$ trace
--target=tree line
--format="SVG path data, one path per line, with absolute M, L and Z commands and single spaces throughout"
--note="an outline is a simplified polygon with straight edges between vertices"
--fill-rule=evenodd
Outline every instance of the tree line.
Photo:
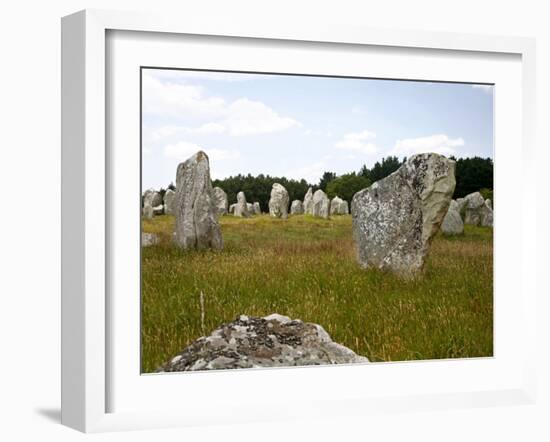
M 304 179 L 298 180 L 261 174 L 256 176 L 239 174 L 220 180 L 213 180 L 212 185 L 216 187 L 220 187 L 227 193 L 229 204 L 236 203 L 237 192 L 244 191 L 248 202 L 259 202 L 262 210 L 267 213 L 272 185 L 277 182 L 283 185 L 289 193 L 289 200 L 302 200 L 310 186 L 314 191 L 321 189 L 331 198 L 338 196 L 350 203 L 354 194 L 396 171 L 406 160 L 406 157 L 400 160 L 394 156 L 389 156 L 378 161 L 369 169 L 365 164 L 356 172 L 352 172 L 340 175 L 330 171 L 324 172 L 318 183 L 309 183 Z M 450 158 L 456 161 L 456 186 L 453 198 L 461 198 L 473 192 L 480 191 L 485 198 L 492 198 L 493 188 L 493 159 L 477 157 L 467 158 Z M 174 189 L 173 183 L 168 188 Z M 162 194 L 166 191 L 161 189 Z

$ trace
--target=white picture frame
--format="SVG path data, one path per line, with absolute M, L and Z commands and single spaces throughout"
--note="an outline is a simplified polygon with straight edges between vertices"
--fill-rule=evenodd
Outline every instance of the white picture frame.
M 212 23 L 188 17 L 169 17 L 109 11 L 87 10 L 63 18 L 62 25 L 62 350 L 62 423 L 85 432 L 207 424 L 211 422 L 236 422 L 236 416 L 229 410 L 214 416 L 205 414 L 199 406 L 194 413 L 183 408 L 131 411 L 110 411 L 108 396 L 111 389 L 109 370 L 111 357 L 107 329 L 112 320 L 107 294 L 110 235 L 114 232 L 107 228 L 110 203 L 106 122 L 109 117 L 106 75 L 107 52 L 106 35 L 109 31 L 132 31 L 182 35 L 232 37 L 315 44 L 364 45 L 386 48 L 420 49 L 482 54 L 510 54 L 521 58 L 521 120 L 515 122 L 520 131 L 522 168 L 525 174 L 534 166 L 535 44 L 533 39 L 406 31 L 395 31 L 329 26 L 310 25 L 299 28 L 280 23 L 267 26 L 263 23 Z M 310 408 L 289 404 L 286 408 L 254 406 L 254 412 L 240 414 L 245 421 L 266 420 L 341 414 L 354 415 L 383 410 L 388 411 L 532 403 L 536 392 L 533 358 L 535 339 L 526 339 L 521 356 L 521 374 L 504 387 L 485 389 L 479 386 L 470 391 L 450 392 L 442 386 L 425 394 L 413 394 L 398 391 L 374 397 L 360 394 L 352 397 L 335 393 L 325 400 L 313 397 Z M 523 314 L 518 316 L 515 327 L 521 326 L 525 337 L 534 337 L 536 306 L 534 268 L 522 265 L 519 301 Z M 522 188 L 518 190 L 522 203 L 521 220 L 521 236 L 517 243 L 522 257 L 535 247 L 534 229 L 529 229 L 529 222 L 534 219 L 536 192 Z M 245 371 L 237 375 L 241 382 L 262 385 L 264 373 Z M 287 378 L 293 376 L 292 370 L 282 370 Z M 203 378 L 214 375 L 221 379 L 220 374 L 197 374 Z M 454 366 L 453 370 L 464 370 L 462 366 Z

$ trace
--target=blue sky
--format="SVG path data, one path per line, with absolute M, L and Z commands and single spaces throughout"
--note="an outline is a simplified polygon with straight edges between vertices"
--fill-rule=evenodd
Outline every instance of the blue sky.
M 298 179 L 303 178 L 315 184 L 325 170 L 340 174 L 358 170 L 364 163 L 369 167 L 387 155 L 408 156 L 422 152 L 433 152 L 460 157 L 476 156 L 493 157 L 493 87 L 480 85 L 383 80 L 225 73 L 152 69 L 144 69 L 142 73 L 143 127 L 143 188 L 161 188 L 174 181 L 177 165 L 201 148 L 209 155 L 212 178 L 222 178 L 240 173 L 257 175 L 261 173 Z

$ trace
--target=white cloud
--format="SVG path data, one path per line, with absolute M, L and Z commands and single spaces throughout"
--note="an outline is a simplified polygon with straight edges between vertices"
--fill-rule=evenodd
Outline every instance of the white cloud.
M 473 84 L 471 88 L 483 90 L 481 91 L 488 93 L 492 93 L 493 89 L 493 85 L 487 85 L 477 84 Z
M 389 154 L 400 157 L 408 157 L 418 153 L 433 152 L 448 156 L 455 154 L 456 152 L 455 148 L 458 147 L 464 146 L 465 142 L 462 138 L 451 139 L 446 134 L 438 134 L 434 135 L 423 137 L 398 140 Z
M 342 139 L 335 144 L 335 147 L 338 149 L 349 150 L 359 152 L 370 155 L 377 153 L 379 150 L 377 146 L 370 141 L 376 137 L 374 133 L 367 130 L 363 131 L 345 134 Z
M 164 148 L 164 154 L 166 157 L 175 159 L 179 161 L 184 161 L 200 150 L 203 150 L 208 156 L 211 161 L 221 161 L 231 159 L 237 159 L 241 154 L 235 150 L 209 149 L 205 149 L 194 143 L 186 142 L 177 142 L 179 143 L 166 145 Z
M 282 116 L 267 105 L 259 101 L 242 98 L 229 102 L 220 97 L 207 96 L 204 88 L 195 85 L 164 82 L 148 74 L 143 74 L 143 114 L 163 117 L 182 118 L 203 121 L 198 127 L 190 128 L 178 128 L 183 133 L 193 134 L 220 133 L 225 132 L 231 135 L 236 136 L 271 133 L 302 126 L 299 122 L 291 118 Z M 172 131 L 172 135 L 176 132 Z
M 319 161 L 312 164 L 293 169 L 285 173 L 286 178 L 299 179 L 305 179 L 308 183 L 312 184 L 317 183 L 320 179 L 324 172 L 330 168 L 326 161 Z

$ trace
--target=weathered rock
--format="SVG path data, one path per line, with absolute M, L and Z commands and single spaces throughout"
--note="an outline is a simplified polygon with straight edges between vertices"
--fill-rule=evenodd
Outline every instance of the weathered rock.
M 228 212 L 228 199 L 227 195 L 224 190 L 219 187 L 213 187 L 213 198 L 216 209 L 218 215 L 226 215 Z
M 221 369 L 297 366 L 349 363 L 369 363 L 367 358 L 356 354 L 348 348 L 332 341 L 327 332 L 319 325 L 295 320 L 276 314 L 262 318 L 240 315 L 235 321 L 224 324 L 212 332 L 210 336 L 200 338 L 194 342 L 160 368 L 158 372 L 170 372 Z
M 252 203 L 248 203 L 247 201 L 247 209 L 250 216 L 256 215 L 255 214 L 254 205 Z
M 146 247 L 158 244 L 159 242 L 159 236 L 153 233 L 143 232 L 141 234 L 141 245 L 142 247 Z
M 444 234 L 449 235 L 456 235 L 464 233 L 464 224 L 459 212 L 459 206 L 457 202 L 452 199 L 449 207 L 441 225 L 441 230 Z
M 487 204 L 479 192 L 475 192 L 465 196 L 465 212 L 464 223 L 477 226 L 493 226 L 493 212 L 491 206 Z
M 309 215 L 313 215 L 313 192 L 311 186 L 304 197 L 303 206 L 304 213 Z
M 235 204 L 234 211 L 234 216 L 240 217 L 244 217 L 246 218 L 250 216 L 248 209 L 248 206 L 244 192 L 240 191 L 237 195 L 237 203 Z
M 274 183 L 271 191 L 269 203 L 269 211 L 271 216 L 286 219 L 288 216 L 289 196 L 287 191 L 282 185 L 278 183 Z
M 351 206 L 353 222 L 353 234 L 356 246 L 358 261 L 362 267 L 371 267 L 390 270 L 406 277 L 414 275 L 422 269 L 432 238 L 439 228 L 448 209 L 455 186 L 455 162 L 435 153 L 414 155 L 395 172 L 354 195 Z
M 173 190 L 169 189 L 165 192 L 164 197 L 164 210 L 165 214 L 171 215 L 175 214 L 174 213 L 173 207 L 175 198 L 175 193 Z
M 212 186 L 210 176 L 209 161 L 207 156 L 204 152 L 200 151 L 184 162 L 178 165 L 176 191 L 174 207 L 176 222 L 176 244 L 180 247 L 186 249 L 221 249 L 223 245 L 221 230 L 217 220 L 216 207 L 214 203 Z
M 259 202 L 254 202 L 253 206 L 254 210 L 254 214 L 257 215 L 261 215 L 261 208 Z
M 492 203 L 491 199 L 486 199 L 485 202 L 486 206 L 490 208 L 492 211 L 493 209 Z
M 143 199 L 143 205 L 144 207 L 148 205 L 152 207 L 155 207 L 163 204 L 163 200 L 161 194 L 153 189 L 149 189 L 144 192 Z
M 290 213 L 293 215 L 300 215 L 304 213 L 303 206 L 302 202 L 299 200 L 294 200 L 291 205 Z
M 340 215 L 348 215 L 349 213 L 349 209 L 348 202 L 344 200 L 343 201 L 340 206 Z
M 229 207 L 229 213 L 234 214 L 234 209 L 235 211 L 236 204 L 234 203 L 235 204 L 231 204 Z
M 339 215 L 341 210 L 341 206 L 344 202 L 342 199 L 337 196 L 335 196 L 330 202 L 330 215 Z
M 164 206 L 161 204 L 153 208 L 153 214 L 156 216 L 164 214 Z
M 148 219 L 152 219 L 154 215 L 153 207 L 149 205 L 145 205 L 142 210 L 142 214 L 144 218 Z
M 319 189 L 313 194 L 313 206 L 312 213 L 314 216 L 321 217 L 327 219 L 329 216 L 330 205 L 330 201 L 328 197 L 323 190 Z

